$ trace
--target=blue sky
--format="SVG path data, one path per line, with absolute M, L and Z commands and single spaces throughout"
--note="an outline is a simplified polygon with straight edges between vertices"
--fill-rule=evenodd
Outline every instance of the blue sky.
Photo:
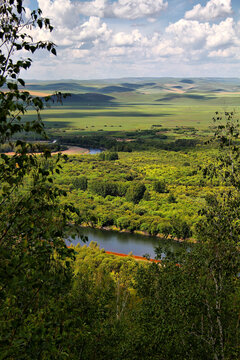
M 157 77 L 162 76 L 185 77 L 240 77 L 240 0 L 69 0 L 25 0 L 25 5 L 29 10 L 38 7 L 43 10 L 43 15 L 50 18 L 55 30 L 50 34 L 45 31 L 32 30 L 32 34 L 35 40 L 45 39 L 53 41 L 57 46 L 58 57 L 50 56 L 44 52 L 39 53 L 35 56 L 32 68 L 25 74 L 27 78 L 42 79 L 87 79 L 116 78 L 133 76 Z

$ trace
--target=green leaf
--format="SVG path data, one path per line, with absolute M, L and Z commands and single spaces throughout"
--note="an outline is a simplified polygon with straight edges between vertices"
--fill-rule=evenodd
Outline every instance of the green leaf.
M 56 56 L 57 55 L 56 50 L 55 48 L 52 48 L 51 51 L 52 54 Z
M 23 80 L 20 78 L 18 78 L 18 82 L 23 86 L 25 86 L 25 84 L 24 80 Z

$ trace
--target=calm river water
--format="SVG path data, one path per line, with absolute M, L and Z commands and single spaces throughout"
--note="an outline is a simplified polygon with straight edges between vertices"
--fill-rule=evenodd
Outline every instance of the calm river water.
M 99 149 L 95 149 L 91 148 L 89 149 L 89 153 L 87 154 L 92 155 L 94 155 L 99 154 L 103 151 Z
M 120 253 L 128 254 L 131 252 L 135 255 L 142 256 L 146 254 L 150 255 L 151 259 L 155 257 L 155 247 L 162 245 L 167 249 L 175 252 L 183 246 L 189 249 L 189 245 L 182 244 L 172 240 L 167 240 L 158 238 L 153 236 L 149 237 L 136 234 L 128 233 L 121 233 L 114 231 L 109 231 L 90 228 L 82 228 L 82 235 L 87 236 L 88 240 L 87 245 L 92 241 L 97 242 L 99 246 L 107 251 L 119 252 Z M 80 243 L 83 244 L 83 243 L 79 236 L 74 239 L 68 238 L 70 239 L 66 240 L 67 245 Z M 162 257 L 164 254 L 162 251 Z

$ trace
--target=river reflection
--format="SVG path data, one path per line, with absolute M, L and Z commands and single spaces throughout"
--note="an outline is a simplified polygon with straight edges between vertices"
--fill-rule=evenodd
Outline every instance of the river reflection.
M 81 235 L 87 236 L 88 240 L 87 245 L 92 241 L 97 242 L 100 248 L 104 248 L 106 251 L 110 251 L 127 254 L 131 252 L 135 255 L 142 256 L 148 254 L 151 258 L 155 258 L 155 248 L 160 245 L 172 252 L 177 252 L 181 247 L 189 248 L 189 246 L 184 245 L 176 241 L 163 239 L 151 236 L 151 237 L 144 236 L 136 234 L 128 233 L 121 233 L 114 231 L 110 231 L 88 228 L 82 228 Z M 76 237 L 75 239 L 69 238 L 66 241 L 67 245 L 73 244 L 75 245 L 79 243 L 84 244 L 80 237 Z M 166 256 L 162 252 L 162 257 Z

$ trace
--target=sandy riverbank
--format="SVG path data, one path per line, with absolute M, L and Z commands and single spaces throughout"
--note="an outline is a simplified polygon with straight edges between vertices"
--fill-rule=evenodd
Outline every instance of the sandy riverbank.
M 148 259 L 144 257 L 131 254 L 130 256 L 130 254 L 126 254 L 120 253 L 109 251 L 105 251 L 105 253 L 117 256 L 123 257 L 127 257 L 129 256 L 135 259 L 135 260 L 142 261 L 149 261 L 157 263 L 159 263 L 162 261 L 160 260 L 152 259 Z
M 68 155 L 80 155 L 89 154 L 90 150 L 85 148 L 74 146 L 69 146 L 67 150 L 53 152 L 51 153 L 52 155 L 60 153 Z M 15 152 L 7 152 L 4 154 L 11 156 L 15 155 Z M 40 155 L 43 153 L 33 153 L 36 155 Z
M 62 154 L 71 155 L 88 154 L 90 153 L 89 149 L 79 147 L 75 146 L 69 146 L 67 150 L 55 152 L 52 152 L 52 154 L 56 154 L 61 152 Z

